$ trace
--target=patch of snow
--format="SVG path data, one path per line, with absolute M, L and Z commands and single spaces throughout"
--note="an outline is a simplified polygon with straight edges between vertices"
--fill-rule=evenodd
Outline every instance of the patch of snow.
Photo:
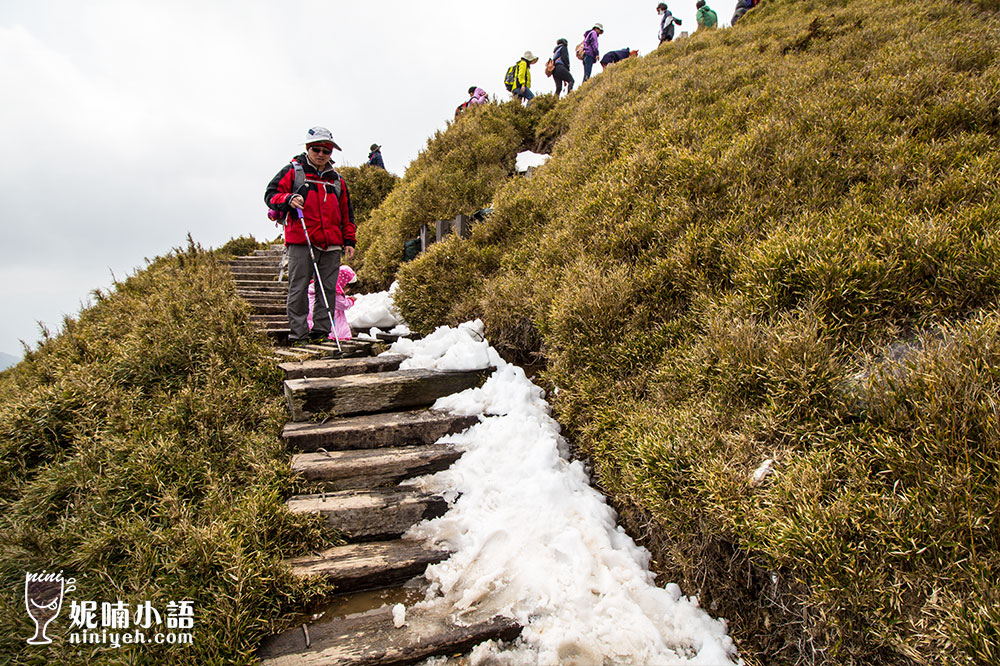
M 494 365 L 497 369 L 484 385 L 437 400 L 433 408 L 480 417 L 480 422 L 465 431 L 442 438 L 465 453 L 450 469 L 412 481 L 413 485 L 445 495 L 451 506 L 444 516 L 415 525 L 407 535 L 449 548 L 453 556 L 426 569 L 431 588 L 421 606 L 445 605 L 461 622 L 503 614 L 517 619 L 525 629 L 514 645 L 501 649 L 493 641 L 482 644 L 472 652 L 471 663 L 555 666 L 562 663 L 683 664 L 719 666 L 740 663 L 724 620 L 714 619 L 699 607 L 698 598 L 684 596 L 678 586 L 657 587 L 648 568 L 651 553 L 635 544 L 618 524 L 616 514 L 591 484 L 582 462 L 568 460 L 567 445 L 539 387 L 530 382 L 521 368 L 505 363 L 483 337 L 484 325 L 478 320 L 453 328 L 441 327 L 422 341 L 400 340 L 389 351 L 410 356 L 402 367 L 465 369 Z
M 516 156 L 516 168 L 517 172 L 521 173 L 526 171 L 530 168 L 536 168 L 546 163 L 551 156 L 547 154 L 541 154 L 530 151 L 523 151 Z
M 768 457 L 751 475 L 751 484 L 755 486 L 759 486 L 763 484 L 764 480 L 773 473 L 774 460 Z
M 399 325 L 405 324 L 402 317 L 396 309 L 392 299 L 392 294 L 398 286 L 394 282 L 389 291 L 379 292 L 357 296 L 353 307 L 349 308 L 345 313 L 349 325 L 355 330 L 376 327 L 383 329 L 390 329 Z
M 406 354 L 409 358 L 400 365 L 400 369 L 409 369 L 422 368 L 447 371 L 486 369 L 491 366 L 497 367 L 501 360 L 496 351 L 489 345 L 484 336 L 485 328 L 481 320 L 461 324 L 457 328 L 440 327 L 426 337 L 419 340 L 402 338 L 393 343 L 386 353 Z
M 405 625 L 406 609 L 405 605 L 401 603 L 397 603 L 392 608 L 392 615 L 394 627 L 398 629 Z

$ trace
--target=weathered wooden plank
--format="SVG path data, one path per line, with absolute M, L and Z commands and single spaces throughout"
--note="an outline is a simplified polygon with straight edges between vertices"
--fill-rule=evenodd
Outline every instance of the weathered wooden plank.
M 233 279 L 238 289 L 245 290 L 254 290 L 258 291 L 271 292 L 283 290 L 287 290 L 287 283 L 280 283 L 274 280 L 267 280 L 255 279 L 251 280 Z
M 311 452 L 298 454 L 292 458 L 291 465 L 292 471 L 310 482 L 323 482 L 327 490 L 341 490 L 355 488 L 370 488 L 395 484 L 405 479 L 436 472 L 446 469 L 461 457 L 462 453 L 449 444 L 429 444 L 412 446 L 325 452 Z
M 282 302 L 250 302 L 249 305 L 254 312 L 264 314 L 278 314 L 286 312 L 286 305 Z
M 282 249 L 266 249 L 264 250 L 258 249 L 254 251 L 253 256 L 258 257 L 276 257 L 281 258 L 283 251 Z
M 449 554 L 447 550 L 428 546 L 419 541 L 407 539 L 351 544 L 331 548 L 318 553 L 294 558 L 286 561 L 295 576 L 323 576 L 335 584 L 338 593 L 344 593 L 385 588 L 401 584 L 423 573 L 428 565 L 445 560 Z
M 291 348 L 273 348 L 272 351 L 280 356 L 284 356 L 297 359 L 302 359 L 309 356 L 308 352 L 297 351 Z
M 411 410 L 336 419 L 325 423 L 290 422 L 285 425 L 282 435 L 291 450 L 304 451 L 315 451 L 321 448 L 331 451 L 358 449 L 368 449 L 409 445 L 431 444 L 445 435 L 461 431 L 478 422 L 478 416 L 463 416 L 430 410 Z
M 445 500 L 440 496 L 411 489 L 397 488 L 362 490 L 350 490 L 319 494 L 295 496 L 288 500 L 287 507 L 293 513 L 320 514 L 331 527 L 341 531 L 349 538 L 357 540 L 384 539 L 398 537 L 413 525 L 423 520 L 442 516 L 448 508 Z
M 400 354 L 378 356 L 352 359 L 328 359 L 295 363 L 287 363 L 280 366 L 285 373 L 287 379 L 293 379 L 327 377 L 338 377 L 347 375 L 391 371 L 397 370 L 399 366 L 407 357 Z M 346 345 L 346 341 L 342 341 L 342 345 Z
M 432 656 L 462 653 L 489 639 L 511 641 L 520 636 L 521 628 L 515 620 L 501 616 L 463 626 L 455 625 L 445 610 L 412 608 L 407 611 L 404 626 L 398 629 L 394 626 L 391 607 L 386 606 L 371 612 L 342 618 L 323 619 L 288 631 L 265 641 L 260 652 L 262 666 L 398 666 L 416 663 Z
M 284 387 L 292 421 L 304 421 L 323 413 L 339 416 L 395 410 L 431 405 L 438 398 L 480 385 L 492 370 L 445 372 L 421 369 L 415 369 L 335 378 L 303 379 L 285 380 Z

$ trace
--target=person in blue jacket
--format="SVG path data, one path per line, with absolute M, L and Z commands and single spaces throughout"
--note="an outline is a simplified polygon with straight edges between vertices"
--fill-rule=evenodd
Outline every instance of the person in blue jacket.
M 606 52 L 599 63 L 605 68 L 610 65 L 630 57 L 638 55 L 637 51 L 630 51 L 628 47 L 622 49 Z
M 368 158 L 367 165 L 380 168 L 385 170 L 384 162 L 380 151 L 382 147 L 378 144 L 373 143 L 370 147 L 370 152 Z

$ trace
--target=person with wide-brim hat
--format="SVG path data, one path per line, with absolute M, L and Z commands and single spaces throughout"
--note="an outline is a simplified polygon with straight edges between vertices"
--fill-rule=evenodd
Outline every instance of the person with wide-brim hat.
M 511 91 L 514 96 L 523 100 L 529 103 L 535 97 L 530 88 L 531 84 L 531 79 L 530 66 L 538 61 L 538 57 L 529 50 L 524 52 L 517 64 L 514 86 Z
M 333 150 L 341 150 L 328 129 L 317 125 L 306 132 L 305 152 L 295 157 L 278 172 L 265 189 L 265 202 L 281 219 L 288 258 L 288 292 L 286 300 L 286 310 L 289 322 L 289 344 L 294 345 L 327 340 L 330 336 L 333 318 L 326 304 L 334 305 L 341 254 L 349 260 L 354 254 L 356 226 L 346 182 L 334 168 L 330 157 Z M 309 282 L 318 276 L 313 308 L 313 328 L 309 327 Z
M 374 142 L 370 147 L 370 151 L 368 158 L 367 165 L 379 168 L 385 170 L 383 158 L 380 151 L 382 146 Z

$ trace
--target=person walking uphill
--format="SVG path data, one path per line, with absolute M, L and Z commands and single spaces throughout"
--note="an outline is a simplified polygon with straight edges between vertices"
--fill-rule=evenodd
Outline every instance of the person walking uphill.
M 293 345 L 326 340 L 331 332 L 331 316 L 326 304 L 334 306 L 341 254 L 350 259 L 354 254 L 356 226 L 346 183 L 333 167 L 330 157 L 332 150 L 340 150 L 329 130 L 323 127 L 314 127 L 307 131 L 305 152 L 295 157 L 276 174 L 266 188 L 265 201 L 270 209 L 283 216 L 285 242 L 288 255 L 288 291 L 286 307 L 290 330 L 289 343 Z M 315 324 L 311 332 L 307 320 L 309 309 L 308 286 L 318 270 L 314 309 Z
M 603 26 L 599 23 L 595 23 L 592 29 L 584 33 L 584 40 L 578 48 L 578 56 L 582 46 L 582 57 L 584 68 L 584 73 L 583 82 L 587 81 L 590 77 L 594 65 L 598 60 L 600 54 L 599 50 L 598 37 L 604 33 Z
M 659 35 L 659 40 L 660 44 L 672 41 L 675 32 L 674 25 L 681 25 L 682 21 L 673 16 L 665 3 L 662 2 L 657 5 L 657 11 L 661 16 L 661 21 Z
M 511 91 L 514 96 L 529 102 L 534 98 L 534 93 L 530 90 L 531 80 L 530 66 L 539 60 L 531 51 L 526 51 L 516 65 L 514 85 Z
M 573 89 L 575 81 L 569 70 L 570 62 L 568 48 L 568 41 L 564 38 L 559 38 L 557 42 L 552 58 L 554 64 L 552 74 L 556 87 L 555 95 L 558 99 L 562 92 L 564 82 L 566 85 L 566 93 L 569 94 Z
M 696 18 L 698 29 L 715 29 L 718 24 L 718 18 L 716 12 L 707 6 L 706 0 L 697 0 L 696 5 L 697 11 Z
M 378 144 L 374 143 L 370 145 L 370 152 L 368 158 L 367 165 L 380 168 L 385 170 L 384 162 L 380 151 L 382 147 Z

